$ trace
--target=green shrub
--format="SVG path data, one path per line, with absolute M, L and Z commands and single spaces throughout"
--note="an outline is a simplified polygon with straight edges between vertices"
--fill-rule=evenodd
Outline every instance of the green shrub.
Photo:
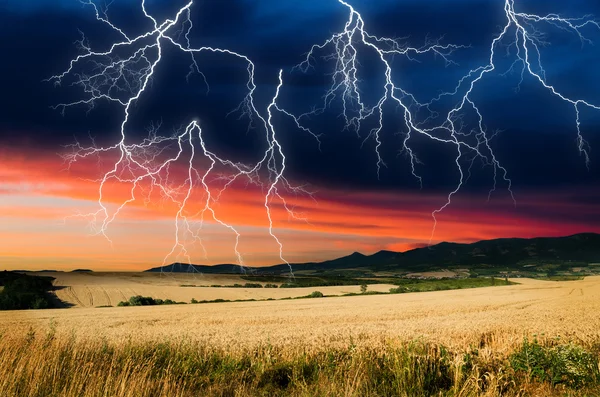
M 185 302 L 177 302 L 170 299 L 163 300 L 161 299 L 155 299 L 151 297 L 146 297 L 139 295 L 130 297 L 128 301 L 123 302 L 123 301 L 119 302 L 118 306 L 146 306 L 165 305 L 182 304 Z
M 323 293 L 319 291 L 315 291 L 308 295 L 309 298 L 319 298 L 324 297 Z
M 263 288 L 262 284 L 258 283 L 247 283 L 242 287 L 247 288 Z
M 42 297 L 36 297 L 31 306 L 32 309 L 45 309 L 49 307 L 50 306 L 48 300 Z
M 52 297 L 48 292 L 53 288 L 52 281 L 53 279 L 49 277 L 31 276 L 19 273 L 5 271 L 0 273 L 0 285 L 5 286 L 0 293 L 0 310 L 44 309 L 54 307 Z
M 544 382 L 549 381 L 552 385 L 565 384 L 571 387 L 581 387 L 590 384 L 597 383 L 600 379 L 598 357 L 579 346 L 570 344 L 548 347 L 540 345 L 536 339 L 531 343 L 526 339 L 520 349 L 513 353 L 509 358 L 511 366 L 515 371 L 524 373 L 530 378 Z
M 142 306 L 157 305 L 158 303 L 153 298 L 149 297 L 144 297 L 140 295 L 136 295 L 138 296 L 133 296 L 129 298 L 129 302 L 131 306 Z

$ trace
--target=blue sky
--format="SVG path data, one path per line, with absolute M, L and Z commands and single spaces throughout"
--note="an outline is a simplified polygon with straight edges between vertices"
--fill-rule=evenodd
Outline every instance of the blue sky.
M 94 21 L 93 9 L 75 0 L 7 0 L 0 16 L 0 52 L 13 56 L 0 66 L 3 85 L 9 94 L 0 99 L 0 106 L 7 111 L 0 120 L 0 140 L 4 142 L 24 141 L 51 151 L 73 141 L 73 137 L 86 137 L 90 134 L 110 142 L 121 116 L 103 104 L 88 115 L 83 109 L 69 111 L 65 117 L 48 107 L 79 96 L 80 92 L 69 86 L 57 88 L 41 80 L 62 70 L 77 51 L 74 42 L 83 31 L 92 44 L 103 48 L 113 36 L 101 23 Z M 525 80 L 519 93 L 515 92 L 519 75 L 491 76 L 472 96 L 479 101 L 489 130 L 503 130 L 494 142 L 502 159 L 521 186 L 560 185 L 575 183 L 597 183 L 600 179 L 600 160 L 592 156 L 591 170 L 587 170 L 577 150 L 573 109 L 552 97 L 531 78 Z M 203 0 L 194 7 L 195 30 L 192 36 L 196 43 L 224 46 L 249 55 L 257 64 L 258 97 L 268 101 L 275 87 L 277 69 L 282 68 L 288 73 L 313 43 L 319 43 L 342 28 L 349 11 L 336 0 Z M 429 37 L 443 37 L 442 42 L 470 45 L 469 49 L 457 52 L 453 58 L 459 65 L 447 67 L 439 59 L 425 58 L 419 63 L 402 62 L 397 76 L 405 87 L 424 100 L 452 87 L 469 68 L 484 64 L 489 53 L 489 44 L 504 22 L 503 0 L 431 0 L 425 1 L 353 0 L 352 5 L 363 14 L 369 30 L 375 34 L 409 38 L 416 46 Z M 158 72 L 161 79 L 155 85 L 166 102 L 162 103 L 154 97 L 140 106 L 139 129 L 143 131 L 150 115 L 159 114 L 166 120 L 176 120 L 189 99 L 211 126 L 221 126 L 232 133 L 213 137 L 216 146 L 243 156 L 245 148 L 255 148 L 256 142 L 236 130 L 244 131 L 239 123 L 223 117 L 239 100 L 243 87 L 236 83 L 235 70 L 243 72 L 244 64 L 223 64 L 223 58 L 207 58 L 203 67 L 211 79 L 211 95 L 207 100 L 197 94 L 205 89 L 199 83 L 185 84 L 186 61 L 175 59 Z M 313 141 L 297 132 L 290 133 L 287 143 L 297 148 L 291 172 L 301 179 L 316 179 L 349 185 L 382 186 L 386 188 L 414 188 L 414 182 L 406 170 L 405 160 L 398 156 L 397 122 L 391 121 L 384 133 L 389 145 L 386 154 L 391 167 L 380 181 L 374 177 L 372 168 L 363 166 L 373 162 L 372 142 L 362 151 L 361 140 L 354 140 L 341 132 L 334 116 L 315 121 L 329 137 L 323 141 L 329 153 L 319 153 Z M 593 101 L 600 90 L 600 79 L 596 73 L 600 55 L 597 46 L 581 45 L 575 35 L 544 26 L 550 45 L 542 53 L 549 81 L 567 94 Z M 288 89 L 282 93 L 282 103 L 299 112 L 307 111 L 324 94 L 327 70 L 325 66 L 306 76 L 287 74 Z M 524 0 L 515 2 L 522 11 L 539 13 L 558 12 L 568 16 L 600 14 L 600 3 L 590 0 Z M 109 11 L 110 17 L 126 30 L 135 33 L 145 27 L 138 0 L 114 0 Z M 582 128 L 592 148 L 600 146 L 598 135 L 599 115 L 584 111 Z M 380 75 L 364 70 L 365 96 L 377 96 L 382 89 Z M 159 19 L 167 17 L 180 2 L 148 1 L 148 8 Z M 431 188 L 445 188 L 451 175 L 432 170 Z M 588 29 L 589 38 L 600 41 L 600 32 Z M 509 66 L 512 58 L 498 59 L 499 68 Z M 556 158 L 565 160 L 557 165 Z
M 86 220 L 68 221 L 61 231 L 57 219 L 98 207 L 98 184 L 89 181 L 101 174 L 100 168 L 112 166 L 110 157 L 80 162 L 67 173 L 59 155 L 73 142 L 110 146 L 119 141 L 124 109 L 99 101 L 93 109 L 74 107 L 62 114 L 51 106 L 87 97 L 72 77 L 58 87 L 44 80 L 63 71 L 80 52 L 76 44 L 83 33 L 94 50 L 105 50 L 120 36 L 95 18 L 93 8 L 75 0 L 0 0 L 0 213 L 0 238 L 7 241 L 0 258 L 18 268 L 24 261 L 42 266 L 74 266 L 83 259 L 105 270 L 135 265 L 139 268 L 157 266 L 173 244 L 173 230 L 165 226 L 163 202 L 150 209 L 139 199 L 114 229 L 117 251 L 111 251 L 107 241 L 87 239 Z M 278 111 L 274 116 L 278 139 L 286 155 L 286 175 L 292 182 L 317 192 L 317 203 L 301 195 L 297 209 L 309 217 L 310 224 L 292 224 L 282 210 L 275 222 L 292 261 L 326 259 L 359 250 L 369 253 L 382 249 L 404 250 L 430 241 L 432 224 L 431 212 L 443 205 L 459 181 L 455 148 L 412 134 L 411 146 L 421 162 L 415 165 L 424 182 L 422 188 L 412 174 L 410 161 L 400 148 L 407 131 L 402 112 L 391 103 L 385 107 L 380 153 L 386 165 L 377 176 L 376 140 L 365 138 L 375 122 L 366 122 L 361 136 L 344 129 L 339 100 L 325 113 L 304 122 L 321 136 L 322 146 Z M 484 238 L 570 234 L 585 231 L 598 231 L 600 215 L 600 112 L 580 108 L 581 132 L 591 146 L 589 170 L 578 150 L 574 107 L 552 95 L 530 76 L 519 85 L 520 73 L 503 74 L 515 60 L 514 47 L 496 47 L 496 70 L 478 84 L 469 97 L 478 104 L 497 159 L 507 169 L 518 204 L 515 208 L 504 183 L 499 183 L 491 201 L 486 201 L 493 184 L 493 168 L 464 156 L 461 160 L 470 177 L 440 218 L 435 238 L 451 241 L 472 241 Z M 338 0 L 195 0 L 191 15 L 195 27 L 190 35 L 192 45 L 226 48 L 247 55 L 256 64 L 256 105 L 264 115 L 276 89 L 280 68 L 285 82 L 277 104 L 296 115 L 319 105 L 330 83 L 333 62 L 324 59 L 333 48 L 314 54 L 314 68 L 303 74 L 293 70 L 313 44 L 321 43 L 344 27 L 350 13 Z M 211 88 L 208 92 L 200 74 L 189 75 L 190 59 L 166 45 L 151 84 L 131 109 L 127 125 L 128 143 L 145 139 L 149 126 L 161 123 L 161 134 L 168 134 L 192 120 L 201 120 L 203 139 L 212 152 L 236 162 L 254 163 L 265 152 L 265 130 L 248 127 L 248 121 L 229 114 L 246 95 L 246 64 L 229 56 L 202 53 L 197 60 Z M 404 37 L 413 46 L 422 46 L 428 38 L 469 47 L 456 51 L 450 58 L 457 64 L 447 65 L 441 58 L 423 54 L 413 62 L 398 56 L 392 61 L 394 82 L 423 102 L 453 88 L 469 70 L 488 63 L 491 42 L 505 24 L 504 0 L 348 0 L 363 16 L 368 32 L 379 36 Z M 596 44 L 581 43 L 578 36 L 545 23 L 537 27 L 548 45 L 540 50 L 548 81 L 566 95 L 600 104 L 600 29 L 591 26 L 582 31 Z M 251 186 L 234 186 L 219 211 L 249 234 L 241 241 L 253 264 L 279 263 L 279 252 L 267 230 L 263 193 Z M 518 11 L 541 14 L 556 13 L 570 17 L 600 14 L 598 0 L 514 0 Z M 373 106 L 385 90 L 383 68 L 373 50 L 361 48 L 359 72 L 361 96 Z M 108 12 L 110 20 L 132 36 L 150 30 L 150 21 L 143 16 L 139 0 L 113 0 Z M 232 234 L 217 235 L 209 228 L 209 247 L 219 252 L 209 263 L 235 262 L 231 248 Z M 184 0 L 148 0 L 148 9 L 159 21 L 171 17 Z M 127 185 L 115 184 L 105 197 L 111 206 L 132 193 Z M 478 125 L 476 114 L 472 111 L 462 114 L 467 133 Z M 74 72 L 89 75 L 97 64 L 81 63 Z M 173 171 L 174 186 L 189 175 Z M 199 169 L 208 164 L 207 158 L 197 158 Z M 126 49 L 117 55 L 126 58 Z

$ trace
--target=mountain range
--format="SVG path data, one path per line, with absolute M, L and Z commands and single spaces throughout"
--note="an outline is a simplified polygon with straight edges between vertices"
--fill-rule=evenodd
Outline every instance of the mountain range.
M 558 268 L 578 266 L 586 266 L 591 263 L 600 263 L 600 234 L 590 233 L 582 233 L 564 237 L 543 237 L 527 239 L 519 238 L 507 238 L 488 240 L 471 243 L 456 243 L 444 242 L 426 247 L 413 249 L 405 252 L 381 251 L 371 255 L 366 255 L 356 252 L 350 255 L 335 259 L 321 262 L 297 263 L 291 264 L 293 272 L 312 273 L 325 273 L 345 271 L 363 272 L 385 272 L 400 273 L 418 272 L 457 268 L 476 269 L 520 269 L 530 267 L 551 267 Z M 215 274 L 224 273 L 240 273 L 240 267 L 234 264 L 204 265 L 174 263 L 167 266 L 152 268 L 146 272 L 188 272 L 192 271 Z M 272 266 L 245 268 L 252 273 L 282 275 L 289 273 L 289 267 L 286 263 Z

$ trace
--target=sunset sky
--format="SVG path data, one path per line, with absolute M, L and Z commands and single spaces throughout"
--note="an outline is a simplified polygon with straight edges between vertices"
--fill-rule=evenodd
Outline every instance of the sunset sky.
M 116 37 L 94 18 L 93 9 L 75 0 L 9 0 L 0 4 L 0 80 L 3 93 L 0 97 L 0 269 L 48 269 L 141 270 L 186 259 L 178 254 L 168 255 L 175 242 L 176 206 L 144 185 L 135 190 L 137 200 L 127 205 L 103 235 L 97 232 L 102 220 L 89 215 L 99 210 L 99 178 L 112 167 L 118 152 L 112 151 L 73 164 L 63 161 L 71 144 L 111 146 L 119 141 L 123 110 L 101 101 L 92 109 L 74 106 L 63 114 L 50 106 L 82 99 L 82 90 L 68 84 L 57 86 L 43 80 L 63 71 L 79 52 L 74 43 L 83 31 L 93 46 L 103 49 Z M 402 149 L 401 115 L 391 109 L 382 136 L 382 155 L 386 165 L 377 178 L 375 141 L 344 130 L 335 104 L 329 114 L 312 121 L 311 128 L 321 134 L 322 146 L 279 114 L 275 119 L 280 141 L 286 155 L 286 175 L 291 184 L 303 186 L 314 195 L 284 193 L 289 208 L 305 220 L 291 218 L 279 199 L 272 200 L 274 231 L 282 243 L 284 257 L 291 263 L 326 260 L 359 251 L 368 255 L 383 249 L 401 251 L 428 245 L 434 224 L 431 212 L 441 207 L 458 182 L 454 148 L 417 140 L 414 146 L 421 162 L 417 165 L 424 187 L 411 175 L 411 164 Z M 600 232 L 600 111 L 581 110 L 581 130 L 591 148 L 589 169 L 578 150 L 575 111 L 527 76 L 517 91 L 520 75 L 495 73 L 473 95 L 480 105 L 488 130 L 499 132 L 490 143 L 512 181 L 516 207 L 501 177 L 489 201 L 494 169 L 473 161 L 469 179 L 438 218 L 432 243 L 443 241 L 467 242 L 504 237 L 562 236 L 583 232 Z M 284 69 L 286 82 L 281 95 L 281 106 L 301 114 L 320 102 L 330 80 L 325 66 L 301 77 L 291 71 L 310 47 L 343 28 L 348 11 L 336 1 L 211 0 L 199 2 L 194 9 L 195 30 L 192 37 L 198 44 L 225 47 L 248 55 L 256 63 L 257 107 L 264 110 L 275 93 L 278 69 Z M 248 120 L 227 114 L 244 98 L 246 64 L 214 55 L 201 59 L 201 66 L 211 90 L 197 74 L 186 80 L 190 62 L 168 52 L 149 90 L 133 109 L 128 138 L 140 143 L 153 125 L 168 135 L 193 119 L 200 119 L 209 149 L 236 162 L 253 163 L 261 154 L 264 132 L 248 126 Z M 444 37 L 443 41 L 471 46 L 453 55 L 457 65 L 449 66 L 434 57 L 403 65 L 402 81 L 409 90 L 427 99 L 454 87 L 462 74 L 489 58 L 489 44 L 504 22 L 503 1 L 477 0 L 379 1 L 354 0 L 374 34 L 410 38 L 410 42 L 423 43 L 426 37 Z M 239 249 L 246 265 L 261 266 L 281 263 L 277 244 L 269 234 L 263 189 L 242 179 L 231 186 L 214 206 L 216 215 L 241 233 Z M 596 76 L 600 55 L 597 46 L 583 44 L 569 33 L 549 27 L 546 38 L 552 45 L 542 51 L 548 81 L 571 96 L 600 104 L 600 77 Z M 191 262 L 199 264 L 236 263 L 234 233 L 207 217 L 196 241 L 186 241 Z M 524 12 L 559 13 L 569 16 L 600 15 L 600 5 L 594 1 L 521 1 Z M 145 28 L 138 0 L 116 0 L 108 13 L 112 20 L 138 35 Z M 103 191 L 103 204 L 110 213 L 131 195 L 131 185 L 109 182 Z M 364 73 L 364 98 L 375 98 L 381 85 L 376 68 Z M 197 185 L 185 213 L 191 217 L 203 208 L 206 192 Z M 153 1 L 149 7 L 160 20 L 172 15 L 174 2 Z M 184 181 L 186 161 L 175 163 L 171 170 L 175 181 Z M 587 37 L 600 43 L 600 30 L 588 29 Z M 216 189 L 224 183 L 216 177 L 209 182 Z M 207 161 L 197 163 L 198 171 L 206 171 Z M 509 55 L 498 64 L 511 65 Z

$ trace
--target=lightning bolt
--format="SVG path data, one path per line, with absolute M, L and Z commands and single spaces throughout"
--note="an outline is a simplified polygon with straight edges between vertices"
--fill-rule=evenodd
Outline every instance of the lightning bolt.
M 104 51 L 93 50 L 83 34 L 78 44 L 82 53 L 70 61 L 65 71 L 47 80 L 59 85 L 68 80 L 83 90 L 84 98 L 55 106 L 60 112 L 77 105 L 87 106 L 89 112 L 101 99 L 114 104 L 123 111 L 119 142 L 109 147 L 85 146 L 75 142 L 63 156 L 68 168 L 82 159 L 112 155 L 116 157 L 111 169 L 98 180 L 98 211 L 77 216 L 88 218 L 93 231 L 111 241 L 106 232 L 124 208 L 142 197 L 147 204 L 155 193 L 177 207 L 174 244 L 163 263 L 174 257 L 183 257 L 192 264 L 187 242 L 198 242 L 206 255 L 200 234 L 206 218 L 228 229 L 235 237 L 234 251 L 239 265 L 244 267 L 244 260 L 239 248 L 241 235 L 236 227 L 223 221 L 214 207 L 226 190 L 239 180 L 262 187 L 264 194 L 264 208 L 270 236 L 277 244 L 281 261 L 286 263 L 283 244 L 274 232 L 273 202 L 278 201 L 292 219 L 303 220 L 286 202 L 286 193 L 312 195 L 301 186 L 294 186 L 284 177 L 287 165 L 284 149 L 277 138 L 275 114 L 292 119 L 297 129 L 314 137 L 320 148 L 322 135 L 305 126 L 308 121 L 326 112 L 334 101 L 340 101 L 345 130 L 354 132 L 365 142 L 372 139 L 375 143 L 377 177 L 386 165 L 381 150 L 384 143 L 382 133 L 386 120 L 393 117 L 400 121 L 404 129 L 400 152 L 408 157 L 411 173 L 422 188 L 424 180 L 417 170 L 422 164 L 413 145 L 415 136 L 422 136 L 432 142 L 449 146 L 455 154 L 454 161 L 459 177 L 454 189 L 448 193 L 446 201 L 431 213 L 433 220 L 431 243 L 438 223 L 437 216 L 452 203 L 453 198 L 469 178 L 474 161 L 478 159 L 493 170 L 493 184 L 489 191 L 488 201 L 501 183 L 505 185 L 516 205 L 511 179 L 493 150 L 491 143 L 496 134 L 489 134 L 482 113 L 474 95 L 483 80 L 497 70 L 498 47 L 504 46 L 508 55 L 514 58 L 510 68 L 500 74 L 516 71 L 521 75 L 517 90 L 528 75 L 549 92 L 574 108 L 578 150 L 589 167 L 589 147 L 581 131 L 580 111 L 584 107 L 600 110 L 600 106 L 581 99 L 567 96 L 547 80 L 540 49 L 546 43 L 540 26 L 549 25 L 577 36 L 583 45 L 592 43 L 583 34 L 583 28 L 600 28 L 593 17 L 565 18 L 556 14 L 540 15 L 517 12 L 514 0 L 503 0 L 506 23 L 490 44 L 488 62 L 467 72 L 457 81 L 452 90 L 424 100 L 404 88 L 401 76 L 394 61 L 397 56 L 416 62 L 423 56 L 435 55 L 445 66 L 456 65 L 452 58 L 453 52 L 469 49 L 468 45 L 444 44 L 439 40 L 426 39 L 422 46 L 410 46 L 405 39 L 377 36 L 368 32 L 363 16 L 347 0 L 336 0 L 350 13 L 342 31 L 311 47 L 302 61 L 290 71 L 307 73 L 314 67 L 319 54 L 328 51 L 322 58 L 334 64 L 331 82 L 319 106 L 306 113 L 293 113 L 279 104 L 280 94 L 284 88 L 284 72 L 280 69 L 275 92 L 265 111 L 261 113 L 255 104 L 255 64 L 246 55 L 224 48 L 206 46 L 194 47 L 189 34 L 194 27 L 191 16 L 192 0 L 178 10 L 172 18 L 161 21 L 148 12 L 145 0 L 141 0 L 141 11 L 152 27 L 144 33 L 133 37 L 111 22 L 108 16 L 108 6 L 100 7 L 91 0 L 84 0 L 94 11 L 97 18 L 121 38 Z M 243 164 L 219 156 L 207 146 L 200 121 L 192 120 L 171 135 L 158 135 L 158 128 L 151 128 L 148 137 L 136 143 L 127 131 L 133 107 L 146 92 L 164 56 L 167 46 L 190 56 L 190 74 L 197 73 L 203 77 L 208 92 L 210 87 L 201 67 L 203 53 L 212 53 L 247 64 L 246 94 L 236 111 L 249 119 L 249 129 L 255 124 L 264 134 L 265 149 L 260 160 L 252 164 Z M 361 58 L 374 55 L 382 67 L 381 97 L 371 103 L 362 95 Z M 130 185 L 129 197 L 112 210 L 105 202 L 106 185 L 112 181 Z M 186 179 L 178 184 L 170 169 L 182 161 L 186 163 Z M 193 192 L 203 192 L 203 207 L 193 215 L 189 209 Z M 385 114 L 385 106 L 393 104 L 402 116 Z M 365 135 L 363 130 L 370 122 L 374 125 Z M 222 187 L 212 186 L 213 181 L 221 181 Z M 468 118 L 477 120 L 471 126 Z
M 264 204 L 270 235 L 278 245 L 280 260 L 289 265 L 283 254 L 283 245 L 274 232 L 272 206 L 273 200 L 279 200 L 291 218 L 302 220 L 287 203 L 283 192 L 312 195 L 302 187 L 292 186 L 284 175 L 286 159 L 281 145 L 278 141 L 273 120 L 274 111 L 290 114 L 276 104 L 283 81 L 281 72 L 275 95 L 267 110 L 267 115 L 262 115 L 255 105 L 254 95 L 257 87 L 254 81 L 255 65 L 247 56 L 228 49 L 204 46 L 193 48 L 189 35 L 194 26 L 191 17 L 192 0 L 178 10 L 174 18 L 160 22 L 150 14 L 142 0 L 142 12 L 152 25 L 152 29 L 133 38 L 109 21 L 106 6 L 103 10 L 90 0 L 84 2 L 95 10 L 96 18 L 118 33 L 123 39 L 113 44 L 105 51 L 95 51 L 88 45 L 84 36 L 78 43 L 83 53 L 72 60 L 65 71 L 47 80 L 59 85 L 69 77 L 75 78 L 72 84 L 81 87 L 86 98 L 53 107 L 64 112 L 66 108 L 85 104 L 91 110 L 98 101 L 105 100 L 116 104 L 123 110 L 123 120 L 120 126 L 121 141 L 110 147 L 86 146 L 77 143 L 70 146 L 71 151 L 63 155 L 68 170 L 76 161 L 115 152 L 117 159 L 110 170 L 99 179 L 98 201 L 99 209 L 92 213 L 74 215 L 90 219 L 90 225 L 95 234 L 102 235 L 113 244 L 107 234 L 109 227 L 126 206 L 139 199 L 138 190 L 145 194 L 146 205 L 151 199 L 151 195 L 157 190 L 163 199 L 175 204 L 178 209 L 175 219 L 175 240 L 172 249 L 164 258 L 163 265 L 172 257 L 184 257 L 188 264 L 192 262 L 185 242 L 191 240 L 200 243 L 206 257 L 206 251 L 199 234 L 206 216 L 235 234 L 234 251 L 239 265 L 244 268 L 244 260 L 239 248 L 241 234 L 235 227 L 219 218 L 213 205 L 234 182 L 245 177 L 249 183 L 266 187 Z M 139 143 L 129 143 L 127 129 L 133 106 L 145 92 L 163 58 L 164 50 L 168 44 L 191 57 L 191 72 L 200 73 L 199 58 L 205 51 L 239 59 L 247 64 L 247 94 L 237 109 L 253 123 L 255 118 L 265 133 L 266 148 L 262 157 L 257 163 L 249 165 L 239 163 L 220 157 L 207 147 L 199 120 L 193 120 L 184 128 L 169 136 L 159 136 L 156 128 L 152 128 L 148 137 Z M 130 185 L 130 197 L 111 212 L 105 203 L 105 191 L 109 180 Z M 169 168 L 187 158 L 187 178 L 183 184 L 176 184 Z M 188 204 L 197 188 L 204 191 L 204 206 L 198 213 L 189 215 Z M 219 189 L 210 186 L 210 179 L 217 166 L 228 168 L 230 173 L 215 178 L 225 184 Z M 209 161 L 203 172 L 196 164 L 202 158 Z M 263 181 L 266 170 L 267 181 Z
M 576 35 L 584 45 L 592 42 L 581 33 L 585 26 L 600 29 L 600 25 L 590 15 L 579 18 L 565 18 L 553 13 L 543 16 L 518 12 L 515 8 L 515 0 L 504 0 L 506 24 L 490 45 L 488 63 L 471 70 L 460 78 L 453 91 L 445 92 L 428 101 L 419 101 L 416 96 L 403 88 L 393 66 L 394 57 L 402 56 L 414 62 L 424 54 L 435 54 L 448 66 L 456 63 L 450 58 L 453 52 L 470 47 L 465 45 L 441 44 L 439 40 L 426 40 L 425 44 L 419 47 L 410 46 L 400 39 L 372 35 L 366 30 L 364 18 L 350 3 L 344 0 L 337 1 L 349 10 L 349 17 L 342 31 L 334 34 L 323 43 L 313 45 L 302 62 L 293 69 L 306 73 L 313 67 L 318 52 L 331 51 L 322 57 L 335 63 L 331 85 L 324 95 L 322 105 L 295 118 L 298 124 L 325 112 L 337 98 L 341 103 L 345 129 L 361 133 L 361 126 L 373 118 L 376 126 L 369 131 L 363 142 L 371 138 L 375 141 L 376 169 L 378 178 L 382 167 L 386 165 L 380 152 L 383 142 L 380 134 L 384 125 L 384 107 L 389 101 L 395 104 L 403 112 L 402 122 L 406 129 L 405 137 L 402 142 L 402 152 L 408 155 L 412 174 L 422 187 L 424 179 L 417 173 L 417 165 L 421 164 L 410 143 L 414 133 L 430 140 L 455 147 L 455 162 L 459 177 L 456 187 L 448 194 L 446 202 L 432 212 L 433 226 L 429 244 L 433 239 L 438 222 L 436 216 L 451 204 L 453 196 L 459 192 L 469 175 L 475 158 L 481 158 L 484 164 L 493 168 L 493 185 L 488 194 L 488 200 L 497 188 L 499 173 L 516 206 L 516 201 L 507 169 L 501 164 L 493 150 L 490 141 L 496 135 L 489 136 L 485 126 L 483 114 L 473 98 L 473 94 L 482 80 L 497 69 L 496 65 L 497 49 L 500 45 L 506 45 L 508 54 L 514 48 L 514 61 L 504 74 L 520 69 L 519 88 L 527 73 L 552 94 L 574 107 L 578 149 L 589 168 L 589 147 L 581 132 L 580 106 L 600 110 L 599 106 L 581 99 L 571 98 L 561 92 L 547 81 L 545 69 L 542 64 L 540 47 L 547 44 L 538 25 L 547 24 Z M 369 56 L 368 52 L 375 55 L 384 68 L 382 94 L 374 104 L 368 105 L 361 95 L 360 58 Z M 469 112 L 477 118 L 477 124 L 466 133 L 464 118 Z M 444 100 L 453 104 L 442 115 L 432 108 Z M 461 162 L 468 152 L 474 154 L 467 171 Z

